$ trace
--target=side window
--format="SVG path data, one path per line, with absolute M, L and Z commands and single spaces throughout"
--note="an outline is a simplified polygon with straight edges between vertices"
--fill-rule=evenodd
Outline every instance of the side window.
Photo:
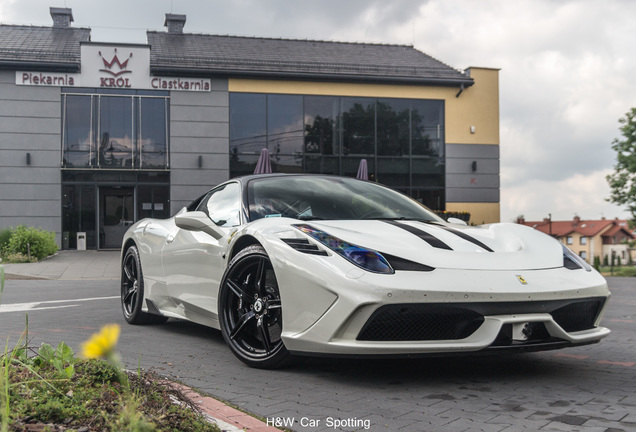
M 215 189 L 205 196 L 198 206 L 196 210 L 205 212 L 216 225 L 223 227 L 230 227 L 240 225 L 240 189 L 238 183 L 231 183 L 219 188 Z

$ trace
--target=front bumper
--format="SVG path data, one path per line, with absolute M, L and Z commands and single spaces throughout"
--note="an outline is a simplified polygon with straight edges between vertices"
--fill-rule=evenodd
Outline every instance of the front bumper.
M 561 268 L 521 271 L 522 275 L 515 271 L 490 271 L 439 269 L 429 272 L 397 272 L 393 275 L 377 275 L 343 265 L 337 260 L 311 258 L 313 263 L 299 261 L 282 263 L 284 274 L 277 273 L 283 301 L 283 340 L 288 350 L 298 354 L 353 355 L 407 355 L 475 352 L 494 349 L 529 350 L 551 349 L 597 342 L 610 333 L 609 329 L 598 326 L 610 295 L 606 283 L 598 273 Z M 473 314 L 460 319 L 464 326 L 456 332 L 446 331 L 434 337 L 427 331 L 421 332 L 424 336 L 395 337 L 369 336 L 368 327 L 373 325 L 378 329 L 400 325 L 400 309 L 413 316 L 407 325 L 423 328 L 434 325 L 443 328 L 457 325 L 456 321 L 437 323 L 435 318 L 444 316 L 443 310 L 452 310 L 451 315 L 468 311 Z M 394 320 L 389 316 L 377 319 L 385 308 L 395 308 Z M 588 315 L 577 323 L 576 317 L 581 310 Z M 307 277 L 306 267 L 316 269 L 311 278 Z M 426 313 L 437 309 L 438 316 Z

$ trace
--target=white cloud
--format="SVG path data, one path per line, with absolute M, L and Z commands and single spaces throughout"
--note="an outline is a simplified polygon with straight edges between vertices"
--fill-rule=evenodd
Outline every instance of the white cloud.
M 145 29 L 161 30 L 165 12 L 187 14 L 186 32 L 200 33 L 409 44 L 453 67 L 483 66 L 500 68 L 501 158 L 502 220 L 520 213 L 542 217 L 550 212 L 570 217 L 573 212 L 611 216 L 621 210 L 603 201 L 610 194 L 603 176 L 612 169 L 615 158 L 610 144 L 618 135 L 618 119 L 636 103 L 636 59 L 634 55 L 636 3 L 632 0 L 427 0 L 325 0 L 318 2 L 283 0 L 208 0 L 148 0 L 99 2 L 92 0 L 65 0 L 65 6 L 73 8 L 76 26 L 92 28 L 93 41 L 145 42 Z M 49 0 L 0 0 L 0 21 L 50 26 Z
M 589 174 L 576 174 L 560 181 L 549 181 L 538 179 L 530 180 L 524 184 L 502 190 L 502 201 L 507 203 L 502 212 L 502 221 L 508 222 L 514 220 L 517 216 L 522 215 L 528 220 L 541 220 L 551 214 L 553 220 L 567 220 L 577 215 L 584 219 L 598 219 L 602 217 L 613 218 L 628 218 L 628 214 L 622 209 L 605 201 L 605 197 L 609 197 L 609 187 L 604 178 L 611 170 L 593 172 Z

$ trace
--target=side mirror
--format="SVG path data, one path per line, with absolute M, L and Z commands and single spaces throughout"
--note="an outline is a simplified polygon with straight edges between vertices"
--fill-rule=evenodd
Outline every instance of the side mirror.
M 468 224 L 463 220 L 457 218 L 449 217 L 447 221 L 448 223 L 460 225 L 467 226 Z
M 194 211 L 192 212 L 179 213 L 174 218 L 176 226 L 183 229 L 191 231 L 201 231 L 207 233 L 217 240 L 226 235 L 225 231 L 213 223 L 207 215 L 207 214 L 201 211 Z

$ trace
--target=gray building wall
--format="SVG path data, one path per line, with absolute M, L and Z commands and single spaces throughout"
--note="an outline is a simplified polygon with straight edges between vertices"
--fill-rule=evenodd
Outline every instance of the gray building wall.
M 170 129 L 171 215 L 213 187 L 229 178 L 229 96 L 227 79 L 212 79 L 212 92 L 206 93 L 171 91 L 170 110 Z M 202 166 L 199 168 L 199 155 L 202 159 Z
M 455 202 L 470 203 L 474 202 L 493 203 L 499 202 L 500 197 L 499 158 L 499 145 L 471 144 L 446 144 L 446 202 Z M 476 171 L 472 170 L 473 162 L 476 162 Z
M 15 85 L 15 71 L 0 71 L 0 228 L 22 225 L 38 227 L 55 232 L 59 245 L 61 224 L 61 172 L 60 167 L 61 125 L 60 87 L 41 87 L 19 86 Z M 27 153 L 30 153 L 30 165 L 27 165 Z

